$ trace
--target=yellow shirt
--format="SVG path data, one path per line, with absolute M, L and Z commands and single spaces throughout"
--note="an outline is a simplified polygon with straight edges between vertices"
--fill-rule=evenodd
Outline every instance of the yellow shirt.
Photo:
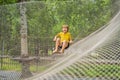
M 70 42 L 68 41 L 72 40 L 71 35 L 69 32 L 65 33 L 61 32 L 59 33 L 55 36 L 60 37 L 61 42 L 65 41 Z

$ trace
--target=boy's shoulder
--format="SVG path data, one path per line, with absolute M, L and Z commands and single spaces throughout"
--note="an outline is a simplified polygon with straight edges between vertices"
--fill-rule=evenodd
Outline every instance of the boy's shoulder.
M 58 33 L 62 33 L 64 32 L 60 32 Z
M 72 33 L 68 32 L 66 33 L 70 34 Z
M 64 34 L 64 32 L 60 32 L 59 34 Z M 65 33 L 68 34 L 72 34 L 69 32 Z
M 59 32 L 58 34 L 63 34 L 63 32 Z

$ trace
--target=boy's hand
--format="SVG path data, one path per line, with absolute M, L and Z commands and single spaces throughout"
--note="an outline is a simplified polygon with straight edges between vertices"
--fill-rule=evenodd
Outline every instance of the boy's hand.
M 53 39 L 53 41 L 56 41 L 56 39 Z
M 74 42 L 72 40 L 68 43 L 72 44 Z
M 52 40 L 55 41 L 56 41 L 56 37 Z

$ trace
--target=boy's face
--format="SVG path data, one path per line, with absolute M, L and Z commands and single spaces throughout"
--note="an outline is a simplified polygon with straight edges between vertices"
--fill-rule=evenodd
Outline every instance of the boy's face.
M 66 27 L 63 27 L 62 30 L 65 34 L 68 30 Z

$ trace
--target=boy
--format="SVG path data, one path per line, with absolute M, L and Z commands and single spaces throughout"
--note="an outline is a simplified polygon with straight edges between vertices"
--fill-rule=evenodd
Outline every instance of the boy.
M 67 31 L 69 31 L 69 26 L 67 25 L 63 25 L 62 28 L 62 32 L 58 33 L 54 38 L 53 41 L 55 41 L 55 50 L 52 52 L 54 53 L 58 52 L 58 47 L 59 48 L 61 48 L 60 52 L 59 50 L 60 53 L 64 53 L 64 49 L 67 49 L 72 42 L 71 34 Z

